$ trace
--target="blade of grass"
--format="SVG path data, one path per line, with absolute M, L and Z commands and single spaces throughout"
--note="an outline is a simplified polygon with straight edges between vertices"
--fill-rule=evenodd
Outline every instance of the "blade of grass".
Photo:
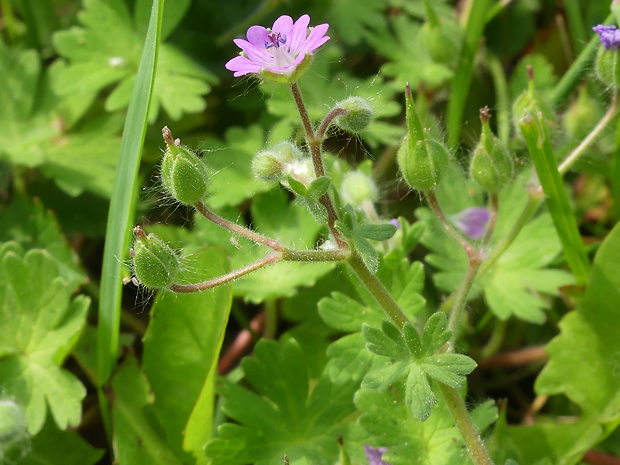
M 471 79 L 474 60 L 486 23 L 490 4 L 490 0 L 473 0 L 465 29 L 464 41 L 452 84 L 447 113 L 448 145 L 452 148 L 457 145 L 460 133 L 462 119 Z
M 564 0 L 564 6 L 568 21 L 568 25 L 571 32 L 573 45 L 576 51 L 581 51 L 587 42 L 587 35 L 579 0 Z
M 152 10 L 141 59 L 131 97 L 123 132 L 120 157 L 108 217 L 102 270 L 101 295 L 99 310 L 97 347 L 98 355 L 98 378 L 99 386 L 103 386 L 107 381 L 114 366 L 118 351 L 122 282 L 123 260 L 128 251 L 131 227 L 134 219 L 135 202 L 138 184 L 138 172 L 148 120 L 148 114 L 151 98 L 159 49 L 159 39 L 163 16 L 164 0 L 153 0 Z M 106 416 L 108 411 L 105 396 L 100 392 L 101 415 Z
M 569 202 L 569 199 L 559 172 L 553 150 L 546 131 L 545 122 L 540 115 L 537 120 L 528 115 L 520 121 L 520 127 L 523 134 L 541 184 L 546 197 L 546 201 L 556 229 L 561 241 L 566 259 L 577 280 L 580 285 L 585 285 L 589 275 L 590 264 L 578 228 L 577 222 Z
M 588 43 L 555 87 L 551 95 L 550 100 L 552 107 L 556 107 L 563 103 L 563 102 L 577 86 L 581 81 L 584 73 L 591 69 L 591 62 L 600 43 L 599 35 L 595 34 Z M 614 14 L 609 14 L 602 24 L 610 24 L 614 18 Z
M 489 54 L 487 59 L 488 63 L 488 68 L 492 77 L 495 90 L 497 114 L 497 125 L 499 138 L 503 143 L 508 144 L 510 136 L 511 124 L 511 105 L 505 71 L 504 70 L 500 60 L 497 56 Z

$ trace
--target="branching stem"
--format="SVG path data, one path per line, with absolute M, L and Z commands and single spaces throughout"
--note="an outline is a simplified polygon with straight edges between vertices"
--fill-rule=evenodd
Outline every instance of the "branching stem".
M 529 198 L 527 204 L 511 230 L 498 245 L 494 248 L 492 253 L 489 258 L 485 260 L 481 264 L 473 281 L 478 279 L 486 273 L 497 261 L 505 251 L 513 242 L 542 202 L 542 198 L 538 186 L 530 186 Z M 439 310 L 445 313 L 452 307 L 457 294 L 459 290 L 458 289 L 444 301 Z
M 376 275 L 373 274 L 367 267 L 360 256 L 357 252 L 352 252 L 347 262 L 368 290 L 396 325 L 401 329 L 409 320 L 392 296 L 383 285 Z
M 325 174 L 321 152 L 322 138 L 318 137 L 314 130 L 309 116 L 301 94 L 301 91 L 297 83 L 292 83 L 291 89 L 295 103 L 298 109 L 306 135 L 306 141 L 310 151 L 316 178 L 326 175 Z M 326 209 L 328 214 L 328 226 L 340 249 L 344 249 L 348 248 L 348 243 L 342 236 L 335 226 L 335 222 L 338 218 L 337 214 L 328 192 L 318 199 Z M 324 134 L 331 120 L 326 122 L 327 116 L 324 121 L 326 125 L 322 133 Z M 335 113 L 331 118 L 337 116 Z

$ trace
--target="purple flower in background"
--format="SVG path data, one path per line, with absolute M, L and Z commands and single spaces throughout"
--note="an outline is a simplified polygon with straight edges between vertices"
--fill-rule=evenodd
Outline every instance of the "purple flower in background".
M 485 233 L 486 225 L 490 219 L 490 213 L 486 208 L 480 207 L 466 209 L 457 214 L 452 216 L 451 218 L 455 225 L 468 236 L 474 239 L 482 237 Z
M 592 28 L 595 32 L 599 34 L 601 41 L 603 45 L 607 50 L 611 49 L 618 50 L 620 47 L 620 30 L 618 30 L 616 26 L 598 25 Z
M 382 460 L 383 454 L 389 449 L 385 448 L 375 448 L 368 445 L 364 445 L 365 454 L 369 462 L 369 465 L 391 465 L 390 463 Z
M 301 16 L 295 23 L 288 15 L 280 16 L 274 23 L 271 29 L 260 26 L 251 26 L 247 32 L 247 41 L 242 39 L 235 39 L 234 43 L 242 49 L 242 53 L 229 61 L 225 65 L 228 70 L 233 71 L 235 77 L 251 74 L 271 74 L 284 77 L 292 77 L 304 61 L 312 56 L 312 52 L 329 40 L 330 37 L 325 35 L 329 27 L 328 23 L 321 24 L 313 28 L 309 28 L 310 17 L 306 14 Z
M 395 218 L 391 220 L 388 222 L 397 228 L 397 229 L 401 229 L 401 225 L 398 219 Z

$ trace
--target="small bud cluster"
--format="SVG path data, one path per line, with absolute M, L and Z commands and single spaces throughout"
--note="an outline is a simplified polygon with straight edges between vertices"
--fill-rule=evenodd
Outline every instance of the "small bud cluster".
M 258 153 L 252 161 L 252 169 L 256 177 L 265 181 L 273 181 L 278 180 L 299 169 L 299 162 L 303 161 L 303 154 L 299 148 L 294 144 L 290 142 L 283 142 L 271 148 Z

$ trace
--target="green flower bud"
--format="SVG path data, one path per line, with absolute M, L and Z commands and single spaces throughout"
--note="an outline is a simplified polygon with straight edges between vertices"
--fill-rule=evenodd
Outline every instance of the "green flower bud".
M 163 185 L 167 193 L 173 198 L 183 204 L 190 205 L 202 201 L 207 194 L 208 178 L 207 168 L 202 159 L 185 147 L 181 147 L 178 139 L 173 141 L 169 128 L 165 127 L 162 131 L 167 147 L 160 169 L 160 173 Z
M 406 114 L 408 125 L 408 131 L 397 154 L 397 163 L 404 178 L 410 187 L 419 190 L 428 190 L 434 188 L 440 181 L 448 165 L 450 156 L 447 148 L 440 142 L 429 138 L 427 130 L 422 128 L 420 119 L 414 105 L 410 88 L 407 84 L 406 93 Z
M 0 463 L 17 463 L 30 451 L 31 445 L 31 438 L 27 428 L 27 421 L 23 410 L 15 401 L 8 399 L 0 399 Z
M 585 138 L 603 116 L 603 111 L 598 101 L 590 96 L 586 86 L 580 88 L 577 100 L 569 106 L 564 115 L 563 122 L 564 129 L 570 138 L 580 140 Z
M 351 97 L 338 103 L 334 109 L 340 108 L 346 110 L 345 114 L 337 116 L 334 120 L 334 123 L 344 131 L 352 133 L 359 133 L 366 129 L 371 122 L 374 114 L 373 109 L 366 99 L 359 97 Z
M 256 177 L 266 181 L 272 181 L 281 177 L 287 165 L 292 163 L 302 158 L 302 153 L 295 144 L 288 142 L 283 142 L 270 149 L 258 153 L 252 161 L 252 169 Z
M 167 288 L 173 283 L 179 270 L 180 264 L 180 258 L 174 250 L 159 238 L 153 234 L 147 235 L 138 225 L 134 230 L 137 238 L 132 249 L 133 267 L 133 271 L 139 283 L 148 288 L 157 289 Z
M 607 49 L 606 47 L 601 45 L 597 53 L 595 65 L 596 73 L 599 79 L 608 86 L 618 87 L 620 84 L 620 62 L 618 49 L 614 48 Z
M 429 0 L 425 0 L 425 5 L 427 21 L 422 27 L 419 33 L 418 38 L 419 42 L 429 53 L 433 61 L 447 65 L 454 64 L 459 57 L 463 34 L 462 30 L 456 21 L 450 20 L 444 20 L 438 17 Z
M 361 171 L 354 171 L 346 174 L 343 178 L 340 193 L 343 201 L 355 208 L 361 208 L 365 201 L 375 202 L 378 198 L 378 190 L 376 185 L 372 179 Z
M 481 111 L 482 131 L 480 142 L 475 149 L 472 158 L 470 168 L 471 177 L 486 190 L 493 193 L 497 192 L 507 183 L 511 180 L 514 172 L 514 165 L 513 160 L 505 145 L 492 133 L 489 123 L 490 115 L 488 107 L 484 107 Z
M 550 106 L 535 89 L 534 76 L 532 67 L 528 65 L 527 69 L 529 82 L 528 87 L 515 101 L 513 105 L 513 123 L 516 129 L 517 134 L 520 134 L 520 130 L 519 121 L 525 114 L 536 115 L 541 112 L 543 119 L 552 127 L 554 127 L 555 115 Z
M 311 158 L 307 157 L 305 158 L 299 159 L 287 164 L 283 171 L 283 175 L 281 179 L 281 183 L 285 188 L 290 189 L 287 179 L 289 175 L 307 187 L 316 179 L 313 163 Z

